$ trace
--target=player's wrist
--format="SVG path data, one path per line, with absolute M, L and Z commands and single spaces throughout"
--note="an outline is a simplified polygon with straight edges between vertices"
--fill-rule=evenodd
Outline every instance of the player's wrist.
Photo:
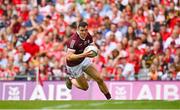
M 87 53 L 82 53 L 81 56 L 84 57 L 82 58 L 87 57 Z

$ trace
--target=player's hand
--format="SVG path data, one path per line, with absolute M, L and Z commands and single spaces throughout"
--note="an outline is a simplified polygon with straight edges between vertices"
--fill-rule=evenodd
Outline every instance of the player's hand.
M 93 57 L 94 52 L 93 51 L 89 51 L 84 53 L 86 57 Z

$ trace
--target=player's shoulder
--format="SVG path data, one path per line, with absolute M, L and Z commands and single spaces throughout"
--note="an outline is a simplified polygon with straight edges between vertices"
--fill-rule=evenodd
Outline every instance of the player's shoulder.
M 88 36 L 91 37 L 93 36 L 88 32 Z
M 71 35 L 71 39 L 78 39 L 79 36 L 77 32 Z
M 79 41 L 77 33 L 75 33 L 71 35 L 67 42 L 68 47 L 72 48 L 76 47 L 74 46 L 77 45 Z
M 77 34 L 76 33 L 72 34 L 68 39 L 68 42 L 75 41 L 77 40 Z
M 87 40 L 91 40 L 92 42 L 92 38 L 93 38 L 91 34 L 88 32 L 86 39 Z

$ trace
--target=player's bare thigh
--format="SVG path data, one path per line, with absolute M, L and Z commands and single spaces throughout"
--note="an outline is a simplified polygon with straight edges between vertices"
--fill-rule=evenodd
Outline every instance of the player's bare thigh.
M 86 90 L 89 88 L 89 87 L 86 79 L 84 75 L 81 75 L 80 77 L 73 79 L 71 79 L 72 83 L 75 85 L 77 85 L 75 86 L 81 89 Z

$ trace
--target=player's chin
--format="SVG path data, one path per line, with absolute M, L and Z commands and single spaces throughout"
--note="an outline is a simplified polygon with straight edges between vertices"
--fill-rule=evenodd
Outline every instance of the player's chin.
M 88 35 L 86 34 L 82 33 L 84 34 L 80 34 L 80 36 L 82 36 L 86 37 Z
M 88 34 L 86 33 L 87 34 L 83 34 L 83 36 L 87 37 Z

